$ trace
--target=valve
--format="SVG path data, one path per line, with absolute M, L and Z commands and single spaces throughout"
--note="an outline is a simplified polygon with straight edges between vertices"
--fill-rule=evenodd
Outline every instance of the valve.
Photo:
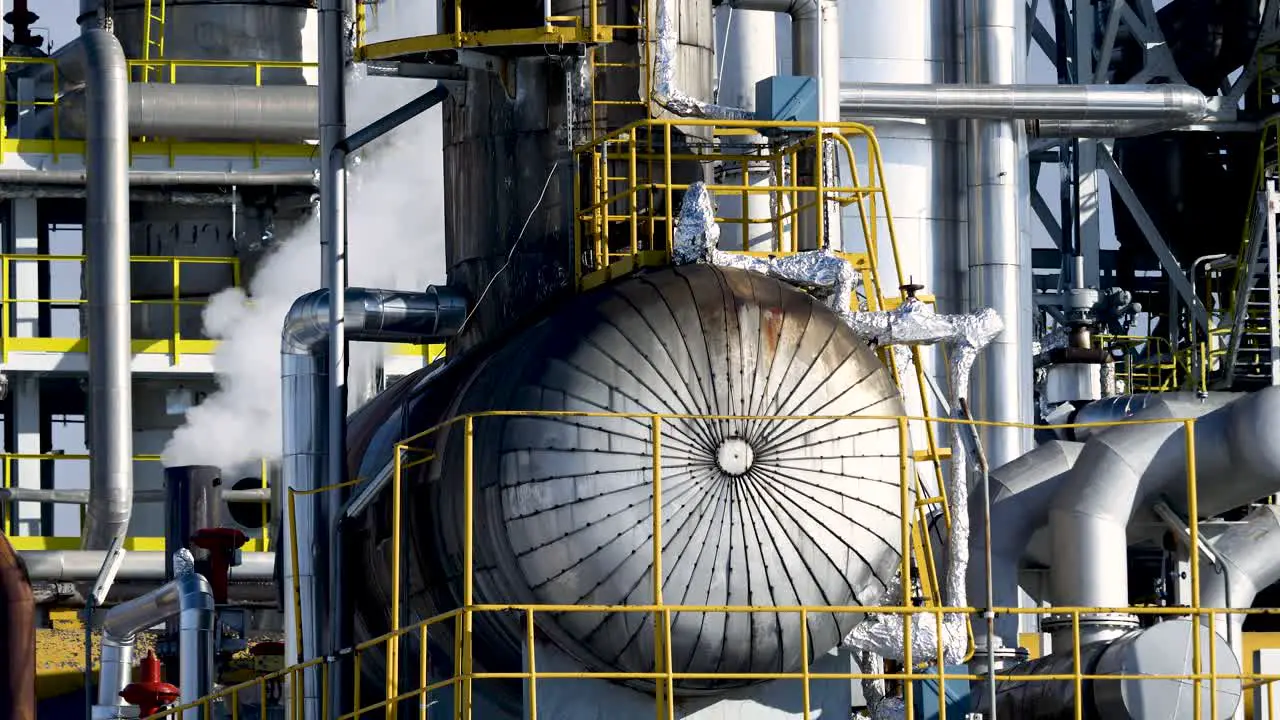
M 238 529 L 230 528 L 205 528 L 197 531 L 191 538 L 191 542 L 194 546 L 204 549 L 209 552 L 208 561 L 210 570 L 208 578 L 217 604 L 226 604 L 228 600 L 229 569 L 240 564 L 240 548 L 250 540 L 247 535 Z
M 141 680 L 128 685 L 120 692 L 120 696 L 128 703 L 138 706 L 141 717 L 147 717 L 178 700 L 180 692 L 178 687 L 161 681 L 161 663 L 152 649 L 141 661 L 140 666 Z

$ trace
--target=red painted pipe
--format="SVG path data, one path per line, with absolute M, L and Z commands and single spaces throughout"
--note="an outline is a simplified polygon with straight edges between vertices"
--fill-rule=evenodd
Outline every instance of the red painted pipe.
M 35 603 L 25 566 L 5 534 L 0 531 L 0 720 L 36 720 L 35 670 Z

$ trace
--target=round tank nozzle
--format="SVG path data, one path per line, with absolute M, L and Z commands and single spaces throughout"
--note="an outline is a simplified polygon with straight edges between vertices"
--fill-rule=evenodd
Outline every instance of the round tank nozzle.
M 739 437 L 729 437 L 722 441 L 717 453 L 717 464 L 722 471 L 731 476 L 736 477 L 746 474 L 750 469 L 754 461 L 754 452 L 746 440 Z

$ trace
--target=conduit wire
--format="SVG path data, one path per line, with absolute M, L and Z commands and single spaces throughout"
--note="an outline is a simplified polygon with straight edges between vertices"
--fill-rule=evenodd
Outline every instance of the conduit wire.
M 556 160 L 548 174 L 538 198 L 530 211 L 509 251 L 504 264 L 492 275 L 464 318 L 454 337 L 461 336 L 470 320 L 485 298 L 496 280 L 510 265 L 526 231 L 533 217 L 541 206 L 548 190 L 551 181 L 559 167 L 561 160 Z M 576 257 L 573 262 L 579 262 Z

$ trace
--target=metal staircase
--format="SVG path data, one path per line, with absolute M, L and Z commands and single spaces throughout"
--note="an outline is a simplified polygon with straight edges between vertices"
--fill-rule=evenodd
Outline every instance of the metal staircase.
M 1276 192 L 1274 181 L 1269 181 L 1263 191 L 1259 193 L 1254 221 L 1237 270 L 1231 325 L 1232 329 L 1219 385 L 1233 389 L 1254 389 L 1261 386 L 1280 384 L 1280 310 L 1278 306 L 1278 287 L 1280 268 L 1277 264 L 1277 215 L 1280 211 L 1280 193 Z

